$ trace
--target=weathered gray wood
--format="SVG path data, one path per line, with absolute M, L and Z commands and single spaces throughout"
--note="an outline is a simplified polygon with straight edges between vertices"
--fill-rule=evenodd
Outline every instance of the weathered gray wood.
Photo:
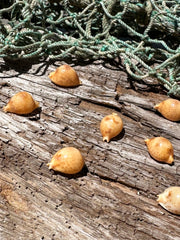
M 0 85 L 0 162 L 1 166 L 0 181 L 0 209 L 1 213 L 0 232 L 2 240 L 11 239 L 59 239 L 63 240 L 76 239 L 133 239 L 141 240 L 148 239 L 176 240 L 180 239 L 180 217 L 169 213 L 160 207 L 156 201 L 157 195 L 170 185 L 180 185 L 180 132 L 179 123 L 171 122 L 165 119 L 153 109 L 153 105 L 168 97 L 159 93 L 152 92 L 154 85 L 160 89 L 156 81 L 152 79 L 145 82 L 131 82 L 123 71 L 112 65 L 105 65 L 100 62 L 93 63 L 82 66 L 74 66 L 81 78 L 82 85 L 76 88 L 62 88 L 55 85 L 48 79 L 48 74 L 56 68 L 60 63 L 47 65 L 47 63 L 33 64 L 31 68 L 27 65 L 15 65 L 1 62 Z M 73 146 L 79 148 L 85 158 L 86 166 L 83 171 L 75 176 L 68 177 L 48 170 L 47 164 L 55 152 L 65 146 Z M 29 116 L 20 116 L 10 113 L 3 113 L 2 108 L 13 94 L 21 90 L 30 92 L 36 100 L 40 102 L 41 111 Z M 144 139 L 160 135 L 168 138 L 173 144 L 175 161 L 173 166 L 158 163 L 151 158 L 144 143 Z M 99 129 L 100 120 L 107 114 L 117 112 L 122 117 L 124 124 L 124 131 L 109 143 L 103 142 Z M 139 91 L 143 88 L 149 91 Z

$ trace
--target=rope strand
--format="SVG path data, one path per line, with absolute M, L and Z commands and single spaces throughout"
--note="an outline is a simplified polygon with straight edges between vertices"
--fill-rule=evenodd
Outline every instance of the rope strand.
M 64 59 L 68 57 L 84 59 L 93 59 L 122 57 L 126 71 L 135 79 L 143 79 L 147 77 L 155 77 L 167 90 L 169 94 L 180 97 L 180 48 L 179 44 L 180 34 L 180 7 L 179 0 L 166 1 L 160 0 L 158 1 L 150 0 L 145 1 L 137 0 L 54 0 L 16 0 L 16 4 L 11 0 L 8 5 L 6 1 L 0 2 L 0 58 L 20 59 L 45 56 L 51 59 Z M 157 67 L 152 67 L 155 62 Z

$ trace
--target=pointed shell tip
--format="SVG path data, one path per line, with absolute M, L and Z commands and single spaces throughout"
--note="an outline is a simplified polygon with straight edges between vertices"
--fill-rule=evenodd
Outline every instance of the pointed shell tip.
M 3 107 L 3 111 L 6 112 L 8 112 L 8 105 L 7 105 Z
M 52 78 L 55 73 L 56 72 L 51 72 L 48 76 L 51 80 Z
M 109 142 L 110 140 L 108 136 L 104 136 L 106 137 L 103 137 L 103 141 Z
M 48 169 L 52 169 L 51 163 L 47 163 L 47 166 L 50 168 Z
M 159 104 L 156 104 L 154 107 L 154 109 L 158 109 L 159 108 Z
M 167 162 L 168 164 L 172 164 L 174 161 L 174 159 L 172 155 L 170 155 Z

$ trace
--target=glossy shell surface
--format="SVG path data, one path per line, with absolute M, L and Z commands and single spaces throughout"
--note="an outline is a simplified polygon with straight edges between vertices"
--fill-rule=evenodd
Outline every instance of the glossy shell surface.
M 158 199 L 157 200 L 160 205 L 167 210 L 172 213 L 180 215 L 180 187 L 178 186 L 174 186 L 167 188 L 164 192 L 158 195 Z
M 175 99 L 170 98 L 154 106 L 154 108 L 162 114 L 162 116 L 163 116 L 167 119 L 171 121 L 180 121 L 180 101 Z
M 67 65 L 62 65 L 53 72 L 52 71 L 49 75 L 49 79 L 50 77 L 51 81 L 60 86 L 65 87 L 74 87 L 80 85 L 81 83 L 78 76 L 76 72 L 71 66 Z
M 150 155 L 156 160 L 162 162 L 164 162 L 170 164 L 174 161 L 173 156 L 173 147 L 170 141 L 167 139 L 163 137 L 154 137 L 156 138 L 146 139 L 145 142 L 146 144 Z
M 119 135 L 123 128 L 123 122 L 121 118 L 116 113 L 112 113 L 112 114 L 105 116 L 101 121 L 100 126 L 100 130 L 103 137 L 103 141 L 107 141 L 108 142 L 114 137 L 118 135 Z
M 19 92 L 12 97 L 8 103 L 3 109 L 6 112 L 10 112 L 18 114 L 28 114 L 32 112 L 37 108 L 39 107 L 39 103 L 33 99 L 33 98 L 29 93 L 25 92 Z
M 50 162 L 50 163 L 47 164 L 50 170 L 51 169 L 61 172 L 65 174 L 75 174 L 81 171 L 84 165 L 84 161 L 82 156 L 79 150 L 73 147 L 67 147 L 60 149 L 52 158 Z

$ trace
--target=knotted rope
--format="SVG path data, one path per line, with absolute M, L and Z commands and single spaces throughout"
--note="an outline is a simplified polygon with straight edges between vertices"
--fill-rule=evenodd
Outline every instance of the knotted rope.
M 133 78 L 142 80 L 148 77 L 152 77 L 158 79 L 168 91 L 168 93 L 180 98 L 180 0 L 165 1 L 161 0 L 156 1 L 152 0 L 51 0 L 1 0 L 0 7 L 0 57 L 14 59 L 23 59 L 35 57 L 47 56 L 51 59 L 59 59 L 72 58 L 88 59 L 112 58 L 121 57 L 126 70 Z

